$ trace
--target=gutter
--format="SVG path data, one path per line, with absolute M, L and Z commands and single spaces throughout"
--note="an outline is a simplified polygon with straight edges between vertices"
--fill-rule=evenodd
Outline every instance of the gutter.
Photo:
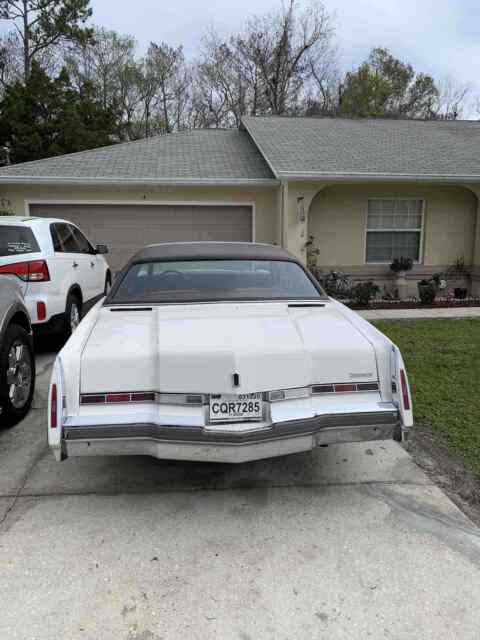
M 62 177 L 14 176 L 0 175 L 0 184 L 7 185 L 27 184 L 32 185 L 79 185 L 83 186 L 102 185 L 114 185 L 137 186 L 141 187 L 150 186 L 236 186 L 248 187 L 250 186 L 261 187 L 280 186 L 280 180 L 267 178 L 263 179 L 228 179 L 219 179 L 215 178 L 211 179 L 138 179 L 113 178 L 82 178 Z
M 304 172 L 300 173 L 281 171 L 277 176 L 283 180 L 287 180 L 292 182 L 314 180 L 333 182 L 410 182 L 464 184 L 480 183 L 480 175 L 430 174 L 413 174 L 391 173 L 365 172 Z

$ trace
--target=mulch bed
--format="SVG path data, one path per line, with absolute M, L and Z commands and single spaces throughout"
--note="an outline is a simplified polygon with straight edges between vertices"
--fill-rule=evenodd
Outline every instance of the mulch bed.
M 480 298 L 476 298 L 456 299 L 452 300 L 446 299 L 438 299 L 433 304 L 427 305 L 421 304 L 418 299 L 394 300 L 388 301 L 384 300 L 372 301 L 368 306 L 360 305 L 347 301 L 341 301 L 353 310 L 378 310 L 401 309 L 431 309 L 454 308 L 480 307 Z

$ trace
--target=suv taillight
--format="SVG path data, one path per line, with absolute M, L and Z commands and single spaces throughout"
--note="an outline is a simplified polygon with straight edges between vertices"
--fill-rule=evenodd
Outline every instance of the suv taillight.
M 16 275 L 18 277 L 22 280 L 28 282 L 42 282 L 50 280 L 49 270 L 45 260 L 36 260 L 34 261 L 29 261 L 16 263 L 0 266 L 0 274 Z

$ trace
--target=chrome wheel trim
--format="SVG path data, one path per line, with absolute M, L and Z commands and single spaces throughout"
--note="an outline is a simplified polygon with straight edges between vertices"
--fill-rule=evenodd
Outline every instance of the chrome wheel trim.
M 11 346 L 8 354 L 7 383 L 9 390 L 9 398 L 12 405 L 15 409 L 22 409 L 28 401 L 30 394 L 32 383 L 32 364 L 30 351 L 23 342 L 16 340 Z
M 80 323 L 80 312 L 77 303 L 76 304 L 75 302 L 71 304 L 70 311 L 70 327 L 71 333 L 74 333 Z

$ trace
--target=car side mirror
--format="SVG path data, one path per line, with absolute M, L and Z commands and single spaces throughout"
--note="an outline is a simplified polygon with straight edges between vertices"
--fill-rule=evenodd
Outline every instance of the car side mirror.
M 109 252 L 108 246 L 104 244 L 97 244 L 95 249 L 95 253 L 98 254 L 108 254 Z

